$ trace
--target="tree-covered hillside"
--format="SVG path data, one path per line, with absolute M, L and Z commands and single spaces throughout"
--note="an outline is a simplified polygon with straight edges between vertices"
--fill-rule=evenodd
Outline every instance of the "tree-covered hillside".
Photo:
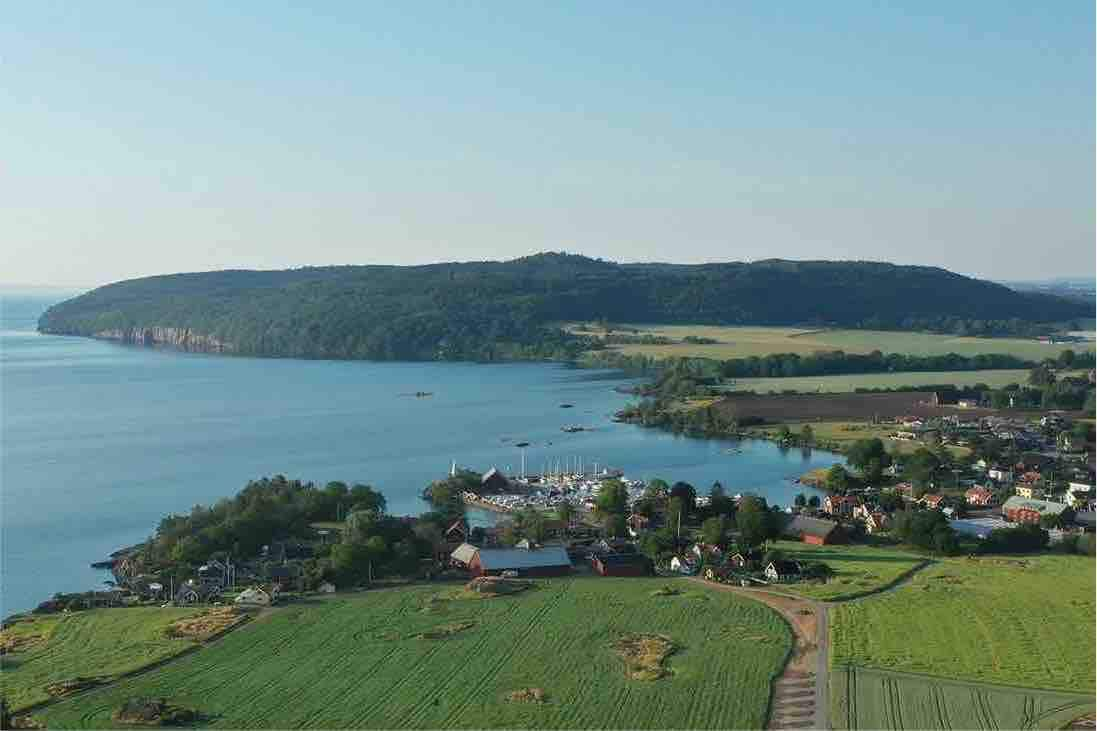
M 170 336 L 151 328 L 168 328 L 216 340 L 233 353 L 272 356 L 379 359 L 476 359 L 568 357 L 591 344 L 550 325 L 565 321 L 604 319 L 619 322 L 797 325 L 936 330 L 976 335 L 1032 333 L 1039 323 L 1091 316 L 1093 308 L 1047 295 L 1020 292 L 939 269 L 866 262 L 782 261 L 694 265 L 622 264 L 551 252 L 504 262 L 445 263 L 422 266 L 341 266 L 278 271 L 226 271 L 160 276 L 114 283 L 55 306 L 42 316 L 38 329 L 48 333 L 108 336 L 138 342 L 170 342 Z M 204 347 L 204 341 L 178 340 L 185 347 Z

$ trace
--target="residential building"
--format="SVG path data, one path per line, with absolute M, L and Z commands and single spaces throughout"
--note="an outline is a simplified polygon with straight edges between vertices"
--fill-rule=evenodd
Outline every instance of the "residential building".
M 1068 506 L 1062 503 L 1053 502 L 1036 499 L 1027 499 L 1015 494 L 1002 505 L 1002 514 L 1008 521 L 1022 523 L 1038 523 L 1044 515 L 1060 515 Z

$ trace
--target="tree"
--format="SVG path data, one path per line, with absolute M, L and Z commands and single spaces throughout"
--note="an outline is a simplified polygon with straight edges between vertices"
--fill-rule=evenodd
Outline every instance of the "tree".
M 753 546 L 762 545 L 777 535 L 776 515 L 769 509 L 764 498 L 750 495 L 743 497 L 739 504 L 736 516 L 736 520 L 742 542 L 747 546 Z
M 567 532 L 570 528 L 575 515 L 575 507 L 569 502 L 564 500 L 559 503 L 556 512 L 557 518 L 564 524 L 565 532 Z
M 715 516 L 707 519 L 702 523 L 702 537 L 705 544 L 717 546 L 724 546 L 727 541 L 727 526 L 724 517 Z
M 545 535 L 545 518 L 543 513 L 535 508 L 529 507 L 517 512 L 514 516 L 514 526 L 517 534 L 535 543 L 543 542 Z
M 904 467 L 904 474 L 909 477 L 914 485 L 924 489 L 934 478 L 937 472 L 941 467 L 941 462 L 939 456 L 923 447 L 918 449 L 906 459 Z
M 648 482 L 645 488 L 644 495 L 646 497 L 660 499 L 664 498 L 670 493 L 670 486 L 666 481 L 659 478 L 654 478 Z
M 735 511 L 735 504 L 733 499 L 728 496 L 720 482 L 715 482 L 710 490 L 709 497 L 708 514 L 715 516 L 731 516 Z
M 620 480 L 612 479 L 602 482 L 595 500 L 595 511 L 598 516 L 603 519 L 608 515 L 624 514 L 628 507 L 628 492 L 624 484 Z
M 853 478 L 841 464 L 835 463 L 827 472 L 824 479 L 824 484 L 828 491 L 841 495 L 846 493 L 853 484 Z
M 620 513 L 610 513 L 605 515 L 603 524 L 607 538 L 622 538 L 627 536 L 627 523 L 624 515 Z
M 1040 387 L 1050 386 L 1055 383 L 1055 376 L 1049 367 L 1045 364 L 1040 364 L 1031 370 L 1028 377 L 1028 384 L 1033 386 Z
M 771 563 L 785 560 L 786 557 L 783 551 L 775 548 L 771 548 L 764 553 L 762 560 L 762 567 L 768 566 Z
M 794 499 L 794 504 L 796 507 L 801 509 L 805 507 L 807 503 L 807 499 L 804 493 L 798 493 Z
M 814 432 L 810 425 L 806 424 L 801 428 L 800 437 L 800 442 L 802 445 L 809 446 L 814 443 Z
M 817 495 L 811 495 L 808 499 L 808 507 L 813 509 L 817 509 L 820 507 L 821 503 L 820 497 Z
M 696 491 L 694 487 L 687 483 L 679 481 L 673 484 L 669 494 L 671 498 L 676 498 L 682 501 L 684 511 L 686 516 L 692 514 L 696 507 Z
M 364 544 L 371 537 L 375 534 L 378 521 L 378 514 L 371 510 L 357 510 L 347 516 L 343 533 L 343 542 Z
M 369 510 L 379 514 L 384 513 L 386 508 L 386 500 L 383 494 L 375 490 L 371 486 L 364 484 L 356 484 L 349 490 L 349 500 L 353 510 Z
M 1074 351 L 1070 349 L 1065 349 L 1060 354 L 1057 360 L 1058 366 L 1065 369 L 1069 369 L 1074 365 L 1076 356 Z
M 886 450 L 882 441 L 877 438 L 857 440 L 849 449 L 847 455 L 847 460 L 851 465 L 860 470 L 865 479 L 870 482 L 878 482 L 882 476 L 883 470 L 890 466 L 892 462 L 891 456 Z

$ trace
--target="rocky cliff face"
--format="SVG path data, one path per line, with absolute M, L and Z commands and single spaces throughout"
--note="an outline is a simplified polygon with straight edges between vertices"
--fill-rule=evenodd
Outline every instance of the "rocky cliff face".
M 120 341 L 137 345 L 170 347 L 193 352 L 229 353 L 236 351 L 233 344 L 218 339 L 212 336 L 194 331 L 188 328 L 181 328 L 156 326 L 143 328 L 113 329 L 96 332 L 93 337 Z

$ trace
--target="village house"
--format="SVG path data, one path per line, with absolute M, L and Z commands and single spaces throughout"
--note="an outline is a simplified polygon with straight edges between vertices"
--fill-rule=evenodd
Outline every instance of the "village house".
M 934 493 L 930 494 L 925 494 L 920 501 L 925 507 L 932 509 L 938 509 L 945 498 L 943 494 Z
M 270 593 L 260 587 L 251 587 L 243 591 L 235 598 L 234 603 L 238 605 L 250 607 L 263 607 L 272 605 L 272 598 Z
M 1006 520 L 1018 523 L 1039 523 L 1041 518 L 1046 515 L 1052 515 L 1057 516 L 1069 507 L 1062 503 L 1053 502 L 1036 499 L 1027 499 L 1016 495 L 1009 498 L 1002 506 L 1002 514 Z
M 696 563 L 688 557 L 675 556 L 671 558 L 669 565 L 671 570 L 686 575 L 693 575 L 697 573 L 698 568 Z
M 890 525 L 890 520 L 888 514 L 881 511 L 874 511 L 867 513 L 863 519 L 866 532 L 871 535 L 881 532 L 887 531 Z
M 747 570 L 752 569 L 758 566 L 762 559 L 763 555 L 759 549 L 753 549 L 746 552 L 737 552 L 731 555 L 728 560 L 728 564 L 734 568 Z
M 325 581 L 318 586 L 316 590 L 318 593 L 331 594 L 336 593 L 336 587 L 332 582 Z
M 1015 492 L 1017 496 L 1027 499 L 1041 499 L 1045 495 L 1042 485 L 1025 482 L 1020 482 L 1015 485 Z
M 800 564 L 796 561 L 792 560 L 777 560 L 769 563 L 765 568 L 764 574 L 768 580 L 781 583 L 799 580 L 802 572 Z
M 830 515 L 841 517 L 850 517 L 853 511 L 860 503 L 860 499 L 855 496 L 845 495 L 828 495 L 823 502 L 823 508 L 824 512 Z
M 992 465 L 987 471 L 987 476 L 995 481 L 1004 483 L 1012 481 L 1013 477 L 1013 472 L 1011 468 L 998 465 Z
M 965 500 L 968 505 L 978 507 L 986 507 L 992 505 L 994 501 L 994 494 L 991 490 L 984 486 L 977 485 L 968 489 L 965 493 Z
M 592 559 L 592 569 L 601 576 L 648 576 L 653 574 L 653 568 L 650 560 L 642 554 L 637 552 L 630 552 L 626 553 L 596 553 Z
M 806 543 L 816 545 L 826 545 L 846 542 L 846 535 L 837 522 L 824 519 L 813 518 L 801 515 L 796 515 L 782 528 L 782 535 Z

